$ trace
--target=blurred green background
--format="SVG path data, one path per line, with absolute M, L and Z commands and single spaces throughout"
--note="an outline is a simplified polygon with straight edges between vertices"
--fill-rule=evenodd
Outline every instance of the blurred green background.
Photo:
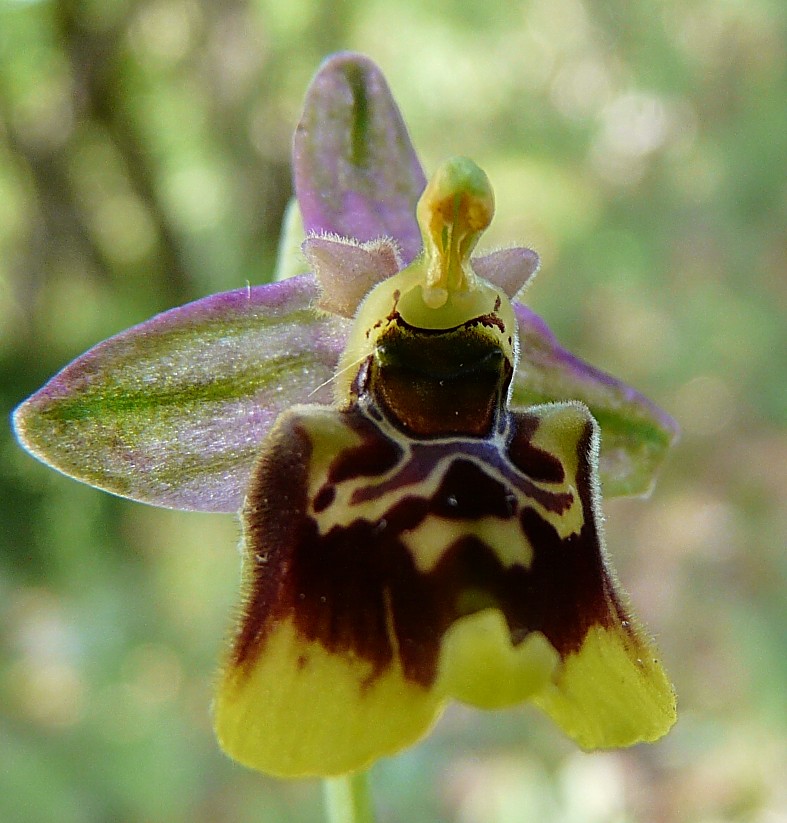
M 582 755 L 532 708 L 488 715 L 453 707 L 426 742 L 373 770 L 381 823 L 650 823 L 787 822 L 787 700 L 786 330 L 787 260 L 787 5 L 781 0 L 551 0 L 498 4 L 483 0 L 379 0 L 329 3 L 312 0 L 97 0 L 45 2 L 0 1 L 0 399 L 3 415 L 65 363 L 102 338 L 188 299 L 270 279 L 282 211 L 290 195 L 289 143 L 306 85 L 324 54 L 348 47 L 371 55 L 387 75 L 428 171 L 449 154 L 468 154 L 484 167 L 496 188 L 498 211 L 488 245 L 526 243 L 542 253 L 543 269 L 527 300 L 574 351 L 646 392 L 679 419 L 684 433 L 650 499 L 606 503 L 609 551 L 641 617 L 656 635 L 680 698 L 680 723 L 663 742 L 623 752 Z M 311 781 L 283 783 L 254 775 L 222 757 L 211 735 L 209 706 L 219 651 L 229 628 L 238 578 L 237 527 L 232 517 L 174 513 L 114 499 L 49 471 L 18 449 L 6 425 L 0 431 L 0 819 L 12 823 L 228 823 L 321 820 L 319 785 Z

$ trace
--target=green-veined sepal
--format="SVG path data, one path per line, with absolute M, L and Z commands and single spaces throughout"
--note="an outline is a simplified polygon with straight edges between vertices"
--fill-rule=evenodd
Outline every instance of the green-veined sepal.
M 560 344 L 543 319 L 522 304 L 515 303 L 520 343 L 520 356 L 513 383 L 511 406 L 523 407 L 544 402 L 578 400 L 586 404 L 601 428 L 601 445 L 599 459 L 599 474 L 604 496 L 647 495 L 655 481 L 656 475 L 670 448 L 677 439 L 679 430 L 676 422 L 664 411 L 638 391 L 572 354 Z
M 394 237 L 407 264 L 420 249 L 420 238 L 414 218 L 415 206 L 426 181 L 399 110 L 378 67 L 369 59 L 359 54 L 339 53 L 328 58 L 315 75 L 307 93 L 303 113 L 293 139 L 293 164 L 295 188 L 307 235 L 328 233 L 366 243 L 382 237 Z
M 299 276 L 279 283 L 218 294 L 172 310 L 102 342 L 71 363 L 15 410 L 15 433 L 28 451 L 57 470 L 104 490 L 147 503 L 179 509 L 232 512 L 239 510 L 263 437 L 281 411 L 309 397 L 327 403 L 332 392 L 329 384 L 346 339 L 349 323 L 342 318 L 313 311 L 318 289 L 312 276 Z

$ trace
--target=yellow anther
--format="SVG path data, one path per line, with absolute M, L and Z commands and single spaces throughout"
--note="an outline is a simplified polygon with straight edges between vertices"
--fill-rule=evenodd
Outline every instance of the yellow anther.
M 445 304 L 450 292 L 466 292 L 476 287 L 476 277 L 470 265 L 470 256 L 480 236 L 490 223 L 494 213 L 494 198 L 492 188 L 486 175 L 471 159 L 455 156 L 444 162 L 430 180 L 417 205 L 417 218 L 423 239 L 426 276 L 423 292 L 423 300 L 429 307 L 438 308 Z

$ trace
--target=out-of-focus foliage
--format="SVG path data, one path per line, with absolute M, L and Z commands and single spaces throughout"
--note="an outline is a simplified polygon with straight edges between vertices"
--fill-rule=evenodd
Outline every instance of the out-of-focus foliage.
M 426 744 L 374 770 L 381 821 L 620 823 L 777 822 L 784 815 L 787 539 L 784 493 L 787 483 L 785 320 L 787 193 L 787 5 L 771 0 L 738 3 L 713 0 L 533 0 L 519 4 L 414 0 L 330 3 L 305 0 L 0 2 L 0 398 L 4 415 L 64 363 L 104 337 L 190 298 L 270 279 L 282 212 L 290 193 L 289 144 L 306 84 L 323 55 L 345 47 L 365 52 L 382 66 L 429 170 L 450 153 L 474 156 L 496 186 L 497 212 L 490 243 L 526 242 L 542 253 L 543 270 L 527 297 L 567 345 L 656 399 L 678 418 L 685 432 L 651 500 L 606 503 L 608 541 L 624 583 L 657 638 L 679 692 L 681 716 L 676 729 L 658 745 L 602 755 L 581 755 L 534 713 L 470 714 L 456 708 Z M 218 754 L 208 712 L 216 663 L 237 583 L 236 526 L 231 517 L 174 513 L 119 501 L 49 472 L 18 449 L 7 428 L 0 431 L 0 749 L 0 819 L 22 823 L 308 821 L 319 819 L 319 793 L 312 782 L 278 783 L 245 771 Z

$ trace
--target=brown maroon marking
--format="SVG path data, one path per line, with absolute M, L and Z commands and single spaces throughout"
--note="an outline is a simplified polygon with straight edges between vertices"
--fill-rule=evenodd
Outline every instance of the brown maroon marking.
M 541 581 L 538 590 L 533 592 L 536 613 L 552 613 L 551 625 L 541 628 L 549 638 L 551 634 L 561 638 L 562 647 L 555 646 L 563 654 L 578 650 L 592 625 L 599 625 L 609 628 L 616 622 L 630 627 L 630 620 L 615 592 L 601 552 L 592 548 L 600 546 L 598 529 L 593 509 L 590 452 L 592 425 L 587 423 L 577 446 L 578 463 L 577 486 L 582 506 L 584 521 L 580 532 L 561 539 L 554 527 L 546 521 L 532 508 L 523 509 L 520 519 L 523 530 L 531 544 L 544 548 L 534 554 L 534 560 L 530 572 Z M 584 606 L 580 611 L 575 608 L 579 602 Z
M 517 507 L 517 495 L 497 480 L 491 477 L 475 462 L 464 459 L 456 459 L 447 470 L 440 485 L 432 499 L 431 512 L 447 519 L 472 521 L 488 516 L 507 519 L 513 516 Z
M 498 406 L 497 394 L 500 390 L 500 378 L 491 372 L 471 374 L 455 379 L 437 379 L 403 369 L 388 368 L 377 371 L 373 382 L 375 399 L 391 422 L 410 436 L 430 438 L 462 435 L 474 437 L 488 436 L 495 425 Z
M 557 531 L 532 508 L 526 507 L 518 514 L 523 532 L 534 548 L 531 566 L 503 566 L 493 549 L 472 534 L 456 539 L 427 574 L 419 571 L 402 538 L 431 515 L 445 516 L 445 490 L 456 492 L 462 472 L 481 471 L 471 463 L 463 467 L 429 499 L 413 495 L 400 499 L 380 521 L 355 520 L 346 526 L 336 525 L 321 537 L 314 520 L 308 516 L 305 489 L 308 444 L 296 423 L 273 438 L 257 472 L 245 514 L 250 538 L 247 549 L 252 555 L 265 549 L 276 557 L 264 567 L 255 570 L 242 629 L 235 647 L 235 663 L 249 667 L 264 648 L 268 633 L 283 620 L 292 619 L 301 638 L 318 642 L 330 653 L 357 656 L 370 662 L 373 679 L 391 665 L 395 651 L 389 635 L 389 619 L 406 678 L 428 687 L 434 681 L 444 631 L 462 615 L 468 589 L 500 607 L 515 643 L 521 642 L 531 631 L 541 630 L 562 656 L 578 650 L 592 625 L 610 626 L 628 618 L 614 592 L 601 552 L 593 507 L 590 455 L 591 424 L 587 425 L 578 445 L 579 466 L 576 479 L 585 520 L 580 532 L 561 539 Z M 492 480 L 475 509 L 463 516 L 469 521 L 503 504 Z M 467 490 L 461 488 L 462 506 L 471 505 Z M 454 521 L 463 519 L 462 512 L 455 512 Z
M 532 443 L 532 439 L 540 424 L 538 415 L 525 412 L 513 416 L 515 423 L 513 434 L 508 447 L 508 455 L 514 465 L 524 474 L 536 482 L 561 483 L 565 481 L 565 472 L 561 461 L 551 453 L 536 446 Z
M 471 328 L 477 325 L 482 325 L 488 327 L 497 327 L 501 332 L 505 332 L 506 328 L 504 321 L 495 314 L 493 313 L 479 316 L 464 324 L 465 328 Z
M 351 479 L 362 477 L 374 477 L 382 475 L 394 468 L 401 460 L 404 452 L 401 446 L 394 440 L 384 435 L 376 424 L 364 415 L 358 412 L 355 407 L 342 413 L 344 419 L 351 429 L 361 436 L 361 443 L 342 450 L 331 463 L 328 472 L 329 482 L 335 484 Z
M 243 512 L 247 558 L 253 558 L 260 553 L 267 555 L 268 563 L 246 562 L 246 572 L 250 594 L 244 609 L 245 615 L 233 649 L 234 660 L 239 665 L 254 659 L 263 645 L 272 626 L 271 618 L 281 611 L 282 592 L 287 590 L 288 570 L 291 560 L 306 537 L 307 486 L 309 466 L 312 450 L 310 438 L 304 428 L 289 419 L 286 424 L 275 426 L 265 441 L 265 447 L 252 479 Z
M 369 380 L 373 355 L 370 355 L 359 364 L 358 370 L 351 384 L 350 391 L 351 402 L 355 402 L 363 396 L 368 394 L 369 390 Z
M 322 512 L 332 504 L 336 495 L 336 489 L 334 484 L 324 484 L 319 490 L 315 496 L 313 506 L 315 512 L 318 513 Z
M 535 501 L 548 511 L 561 514 L 569 509 L 574 500 L 573 493 L 565 491 L 557 492 L 542 488 L 515 468 L 505 454 L 501 454 L 496 442 L 482 439 L 438 440 L 433 442 L 413 441 L 410 445 L 410 456 L 393 476 L 377 483 L 360 486 L 353 491 L 349 502 L 354 505 L 377 499 L 388 493 L 421 483 L 434 471 L 438 463 L 447 457 L 474 459 L 481 464 L 496 470 L 513 492 Z M 516 425 L 518 414 L 514 414 L 512 425 Z
M 386 330 L 378 340 L 374 356 L 369 364 L 364 387 L 367 399 L 379 406 L 391 422 L 410 437 L 431 438 L 458 435 L 485 437 L 493 431 L 504 395 L 512 376 L 512 366 L 495 340 L 484 334 L 465 329 L 442 331 L 426 340 L 420 330 L 408 335 L 398 324 Z
M 460 331 L 469 330 L 477 326 L 495 327 L 504 333 L 506 328 L 504 321 L 493 312 L 477 316 L 452 327 L 442 328 L 425 328 L 413 325 L 407 322 L 395 308 L 390 315 L 383 322 L 378 324 L 390 323 L 393 328 L 400 331 L 404 330 L 419 336 L 436 336 L 455 333 Z

